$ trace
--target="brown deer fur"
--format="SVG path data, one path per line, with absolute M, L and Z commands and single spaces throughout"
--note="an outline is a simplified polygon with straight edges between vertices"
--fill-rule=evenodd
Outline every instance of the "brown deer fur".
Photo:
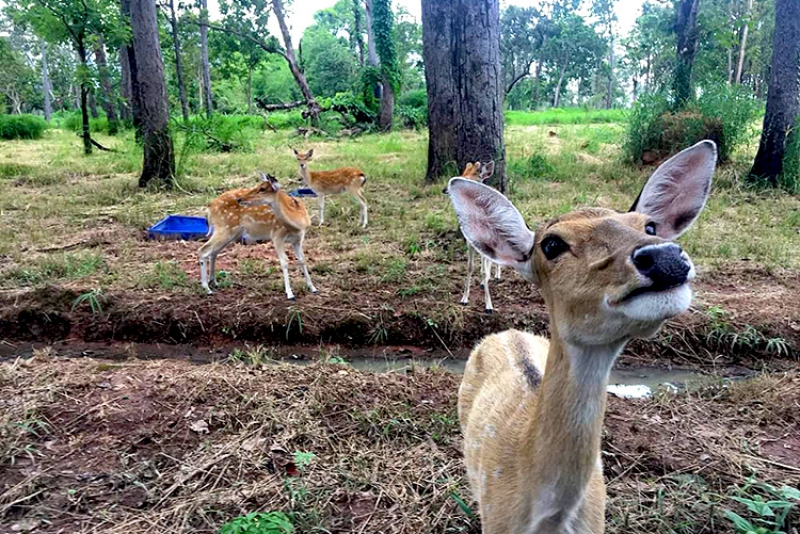
M 319 225 L 324 224 L 324 212 L 325 196 L 348 192 L 356 198 L 361 206 L 361 224 L 365 229 L 368 221 L 367 208 L 367 203 L 361 191 L 362 186 L 366 183 L 366 176 L 360 169 L 353 167 L 344 167 L 328 171 L 309 171 L 308 163 L 313 156 L 314 150 L 312 149 L 304 153 L 292 149 L 300 166 L 300 172 L 305 185 L 311 189 L 317 194 L 319 202 Z
M 291 244 L 304 275 L 308 287 L 313 293 L 317 292 L 310 278 L 305 261 L 302 246 L 306 230 L 310 225 L 310 218 L 304 204 L 281 190 L 277 180 L 262 173 L 262 182 L 257 186 L 247 189 L 237 189 L 224 193 L 210 203 L 208 210 L 208 220 L 213 232 L 210 239 L 200 248 L 201 282 L 207 292 L 212 293 L 208 283 L 213 283 L 215 278 L 215 263 L 217 255 L 232 241 L 243 239 L 247 242 L 273 241 L 283 272 L 287 298 L 294 300 L 288 276 L 288 260 L 285 250 L 285 243 Z
M 629 339 L 653 336 L 665 320 L 686 310 L 691 302 L 690 280 L 695 276 L 689 257 L 671 242 L 692 224 L 706 203 L 716 159 L 716 146 L 705 140 L 670 159 L 652 175 L 629 213 L 596 208 L 582 209 L 547 222 L 534 235 L 511 203 L 499 193 L 484 185 L 454 177 L 448 189 L 466 239 L 483 255 L 512 267 L 539 286 L 549 311 L 551 340 L 512 330 L 486 337 L 471 353 L 460 389 L 458 407 L 464 438 L 465 461 L 474 496 L 479 503 L 484 534 L 529 533 L 599 534 L 604 532 L 605 491 L 600 451 L 607 382 L 614 360 Z M 643 251 L 668 251 L 668 260 L 683 266 L 671 285 L 657 285 L 657 279 L 638 258 Z

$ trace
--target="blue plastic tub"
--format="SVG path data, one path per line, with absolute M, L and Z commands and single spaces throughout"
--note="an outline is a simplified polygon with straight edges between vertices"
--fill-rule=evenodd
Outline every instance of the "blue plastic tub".
M 317 197 L 316 193 L 310 188 L 299 188 L 289 192 L 289 195 L 293 197 Z
M 208 221 L 203 217 L 178 215 L 169 215 L 148 229 L 148 239 L 177 240 L 193 240 L 204 239 L 207 235 L 209 231 Z

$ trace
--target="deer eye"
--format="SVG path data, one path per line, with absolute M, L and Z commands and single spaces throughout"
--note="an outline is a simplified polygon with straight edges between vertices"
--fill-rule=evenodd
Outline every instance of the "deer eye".
M 656 223 L 651 221 L 652 222 L 648 222 L 645 226 L 645 233 L 649 235 L 655 236 L 657 232 L 656 231 Z
M 569 250 L 569 245 L 559 237 L 554 235 L 545 237 L 542 242 L 541 245 L 542 250 L 546 258 L 551 261 L 555 259 L 565 252 Z
M 267 188 L 262 186 L 259 190 L 261 192 L 266 192 L 267 190 Z

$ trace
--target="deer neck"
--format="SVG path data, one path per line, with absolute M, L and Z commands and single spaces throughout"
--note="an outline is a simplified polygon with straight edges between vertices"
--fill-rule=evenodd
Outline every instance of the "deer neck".
M 301 166 L 300 169 L 301 178 L 306 186 L 310 186 L 311 180 L 310 172 L 308 169 L 308 165 L 304 166 L 306 167 Z
M 280 190 L 276 193 L 274 201 L 269 205 L 274 214 L 276 219 L 283 225 L 300 230 L 302 227 L 293 215 L 291 207 L 294 206 L 294 199 L 282 190 Z
M 591 477 L 600 467 L 601 432 L 606 404 L 606 388 L 613 363 L 625 344 L 623 340 L 609 345 L 582 347 L 569 344 L 561 339 L 555 325 L 551 325 L 552 338 L 535 414 L 525 435 L 528 442 L 523 449 L 523 472 L 525 476 L 522 482 L 530 487 L 530 502 L 526 503 L 531 515 L 533 531 L 548 523 L 559 524 L 574 516 L 586 493 Z

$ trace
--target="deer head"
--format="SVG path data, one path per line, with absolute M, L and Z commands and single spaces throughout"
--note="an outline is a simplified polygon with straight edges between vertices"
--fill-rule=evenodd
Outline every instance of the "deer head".
M 628 213 L 599 208 L 580 209 L 542 224 L 536 233 L 529 230 L 519 211 L 505 196 L 484 184 L 460 177 L 450 179 L 449 192 L 464 235 L 471 246 L 493 261 L 513 268 L 540 287 L 550 313 L 553 337 L 581 346 L 603 345 L 653 335 L 664 321 L 688 309 L 692 296 L 689 282 L 695 277 L 695 269 L 688 255 L 673 241 L 690 227 L 700 214 L 708 197 L 716 161 L 716 145 L 710 141 L 703 141 L 681 152 L 660 166 L 647 181 Z
M 298 152 L 296 149 L 292 148 L 294 154 L 299 164 L 301 169 L 304 170 L 307 168 L 307 163 L 313 158 L 314 149 L 311 149 L 306 152 Z
M 495 162 L 492 160 L 483 166 L 479 161 L 474 163 L 467 163 L 464 170 L 461 175 L 461 177 L 467 179 L 475 181 L 479 181 L 488 185 L 489 180 L 493 174 L 495 167 Z M 442 190 L 443 194 L 448 194 L 448 185 Z
M 261 183 L 257 186 L 249 190 L 237 199 L 238 204 L 242 206 L 260 206 L 267 205 L 271 207 L 275 205 L 277 192 L 280 190 L 280 185 L 276 178 L 268 174 L 261 172 Z

